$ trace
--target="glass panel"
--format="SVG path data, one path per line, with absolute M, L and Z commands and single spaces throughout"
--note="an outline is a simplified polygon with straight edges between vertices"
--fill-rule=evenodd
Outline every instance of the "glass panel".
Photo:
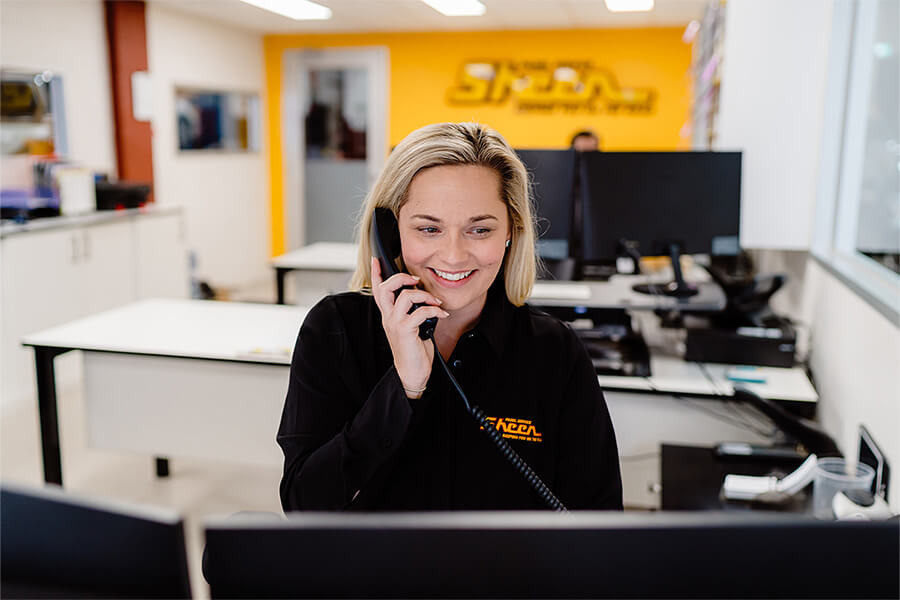
M 254 94 L 223 92 L 197 91 L 177 89 L 176 96 L 177 125 L 179 150 L 207 150 L 252 151 L 258 150 L 258 97 Z
M 309 95 L 310 101 L 305 120 L 306 142 L 306 155 L 308 159 L 326 158 L 331 159 L 366 159 L 366 71 L 362 69 L 322 69 L 309 71 Z
M 895 0 L 879 0 L 874 40 L 869 50 L 869 58 L 872 62 L 872 75 L 867 118 L 858 224 L 855 249 L 900 274 L 900 110 L 900 61 L 897 54 L 900 49 L 900 29 L 896 26 L 900 20 L 900 3 Z
M 19 154 L 40 155 L 49 155 L 57 151 L 54 139 L 54 118 L 51 99 L 52 93 L 51 84 L 55 77 L 50 72 L 38 73 L 21 73 L 2 71 L 0 78 L 0 143 L 0 152 L 5 155 Z
M 305 169 L 306 243 L 324 241 L 349 242 L 353 240 L 355 220 L 367 187 L 366 161 L 368 98 L 367 94 L 368 76 L 366 68 L 309 68 L 308 73 L 306 107 L 304 120 L 305 140 Z

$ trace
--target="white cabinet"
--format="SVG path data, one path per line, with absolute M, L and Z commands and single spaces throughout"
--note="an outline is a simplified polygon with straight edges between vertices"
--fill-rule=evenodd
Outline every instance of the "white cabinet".
M 140 275 L 136 281 L 136 295 L 138 299 L 151 298 L 188 298 L 190 290 L 190 278 L 187 247 L 185 239 L 183 219 L 151 215 L 135 220 L 134 236 L 135 268 Z
M 20 339 L 25 335 L 143 298 L 154 297 L 185 298 L 189 296 L 187 246 L 182 234 L 182 217 L 180 212 L 169 211 L 156 214 L 99 215 L 91 218 L 61 220 L 61 225 L 35 222 L 36 230 L 5 232 L 0 242 L 0 385 L 0 406 L 27 401 L 35 396 L 33 350 L 20 346 Z

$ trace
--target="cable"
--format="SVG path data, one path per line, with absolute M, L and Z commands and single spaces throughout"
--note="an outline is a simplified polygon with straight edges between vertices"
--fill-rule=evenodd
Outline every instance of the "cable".
M 762 429 L 765 425 L 760 423 L 759 420 L 755 420 L 746 413 L 739 409 L 739 404 L 734 401 L 732 396 L 726 393 L 712 375 L 705 364 L 698 361 L 694 361 L 712 387 L 716 396 L 726 402 L 735 412 L 739 421 L 743 423 L 749 429 L 757 433 L 761 433 Z M 765 436 L 771 436 L 773 431 L 769 431 Z
M 434 346 L 435 354 L 444 371 L 462 399 L 467 411 L 476 421 L 487 436 L 503 455 L 523 477 L 530 486 L 550 509 L 560 512 L 567 512 L 566 508 L 543 481 L 506 441 L 499 430 L 491 424 L 482 410 L 477 406 L 472 406 L 464 392 L 440 353 L 432 335 L 431 339 Z
M 768 437 L 771 433 L 762 430 L 752 424 L 742 420 L 738 419 L 731 415 L 726 415 L 696 403 L 691 399 L 672 392 L 665 392 L 656 386 L 648 376 L 643 378 L 650 386 L 652 391 L 659 393 L 665 393 L 693 408 L 698 411 L 706 413 L 715 419 L 737 427 L 748 429 L 759 435 Z M 714 397 L 727 400 L 730 399 L 730 396 L 716 394 Z

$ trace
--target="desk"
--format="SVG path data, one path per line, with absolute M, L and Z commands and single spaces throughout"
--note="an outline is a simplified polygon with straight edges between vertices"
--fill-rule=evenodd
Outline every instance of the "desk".
M 699 294 L 688 298 L 676 298 L 668 296 L 636 293 L 632 290 L 632 286 L 639 283 L 664 283 L 670 280 L 667 271 L 654 276 L 634 275 L 617 275 L 604 282 L 539 281 L 535 285 L 529 302 L 537 306 L 578 306 L 642 310 L 666 309 L 670 310 L 717 311 L 725 307 L 726 299 L 723 291 L 700 269 L 695 269 L 691 271 L 691 282 L 698 286 Z M 352 243 L 318 242 L 273 258 L 271 263 L 276 272 L 277 304 L 285 304 L 285 276 L 293 271 L 338 272 L 353 272 L 357 263 L 357 245 Z
M 698 294 L 692 297 L 680 298 L 669 296 L 638 293 L 631 289 L 633 285 L 641 283 L 664 283 L 669 280 L 656 276 L 634 275 L 616 275 L 604 282 L 539 281 L 535 285 L 528 303 L 538 306 L 557 306 L 564 307 L 579 306 L 599 308 L 638 310 L 684 310 L 713 312 L 722 310 L 726 304 L 726 295 L 716 283 L 709 281 L 691 282 L 698 287 Z
M 806 491 L 802 491 L 783 505 L 726 500 L 719 495 L 726 474 L 761 476 L 774 474 L 780 478 L 795 470 L 801 464 L 803 459 L 751 459 L 747 457 L 735 457 L 721 458 L 716 456 L 713 448 L 663 444 L 661 450 L 662 510 L 740 510 L 763 509 L 805 513 L 810 511 L 811 497 Z
M 55 356 L 73 350 L 83 351 L 85 392 L 90 440 L 94 447 L 125 449 L 157 456 L 189 456 L 277 466 L 282 459 L 274 440 L 286 391 L 291 352 L 307 309 L 302 307 L 187 300 L 154 300 L 135 303 L 25 337 L 22 344 L 33 347 L 35 355 L 45 481 L 62 483 L 56 389 L 53 366 Z M 702 412 L 684 408 L 686 402 L 671 397 L 704 398 L 708 404 L 722 404 L 716 397 L 729 394 L 733 388 L 724 376 L 728 365 L 706 365 L 711 381 L 699 365 L 668 357 L 652 357 L 653 378 L 600 377 L 616 430 L 622 456 L 657 450 L 661 440 L 703 444 L 726 440 L 755 442 L 766 441 L 748 435 L 739 427 L 723 428 Z M 767 383 L 750 385 L 759 395 L 815 408 L 816 394 L 800 369 L 765 368 Z M 659 478 L 657 465 L 651 469 L 654 479 Z
M 284 286 L 286 274 L 295 270 L 304 271 L 349 272 L 355 271 L 357 263 L 357 244 L 346 243 L 318 242 L 298 249 L 279 256 L 273 259 L 271 264 L 276 270 L 277 304 L 285 304 L 285 293 Z
M 118 308 L 25 337 L 22 344 L 34 348 L 45 482 L 62 483 L 54 357 L 72 350 L 83 350 L 85 395 L 91 443 L 98 447 L 125 449 L 161 456 L 176 455 L 235 460 L 255 464 L 277 464 L 282 459 L 274 440 L 286 391 L 291 352 L 307 308 L 192 300 L 147 300 Z

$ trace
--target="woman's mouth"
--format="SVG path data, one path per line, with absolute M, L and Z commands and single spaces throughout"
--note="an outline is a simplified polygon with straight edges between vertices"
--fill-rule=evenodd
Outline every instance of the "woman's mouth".
M 475 269 L 463 271 L 444 271 L 433 268 L 428 268 L 435 276 L 435 278 L 439 284 L 450 287 L 454 287 L 465 284 L 471 276 L 476 271 Z

